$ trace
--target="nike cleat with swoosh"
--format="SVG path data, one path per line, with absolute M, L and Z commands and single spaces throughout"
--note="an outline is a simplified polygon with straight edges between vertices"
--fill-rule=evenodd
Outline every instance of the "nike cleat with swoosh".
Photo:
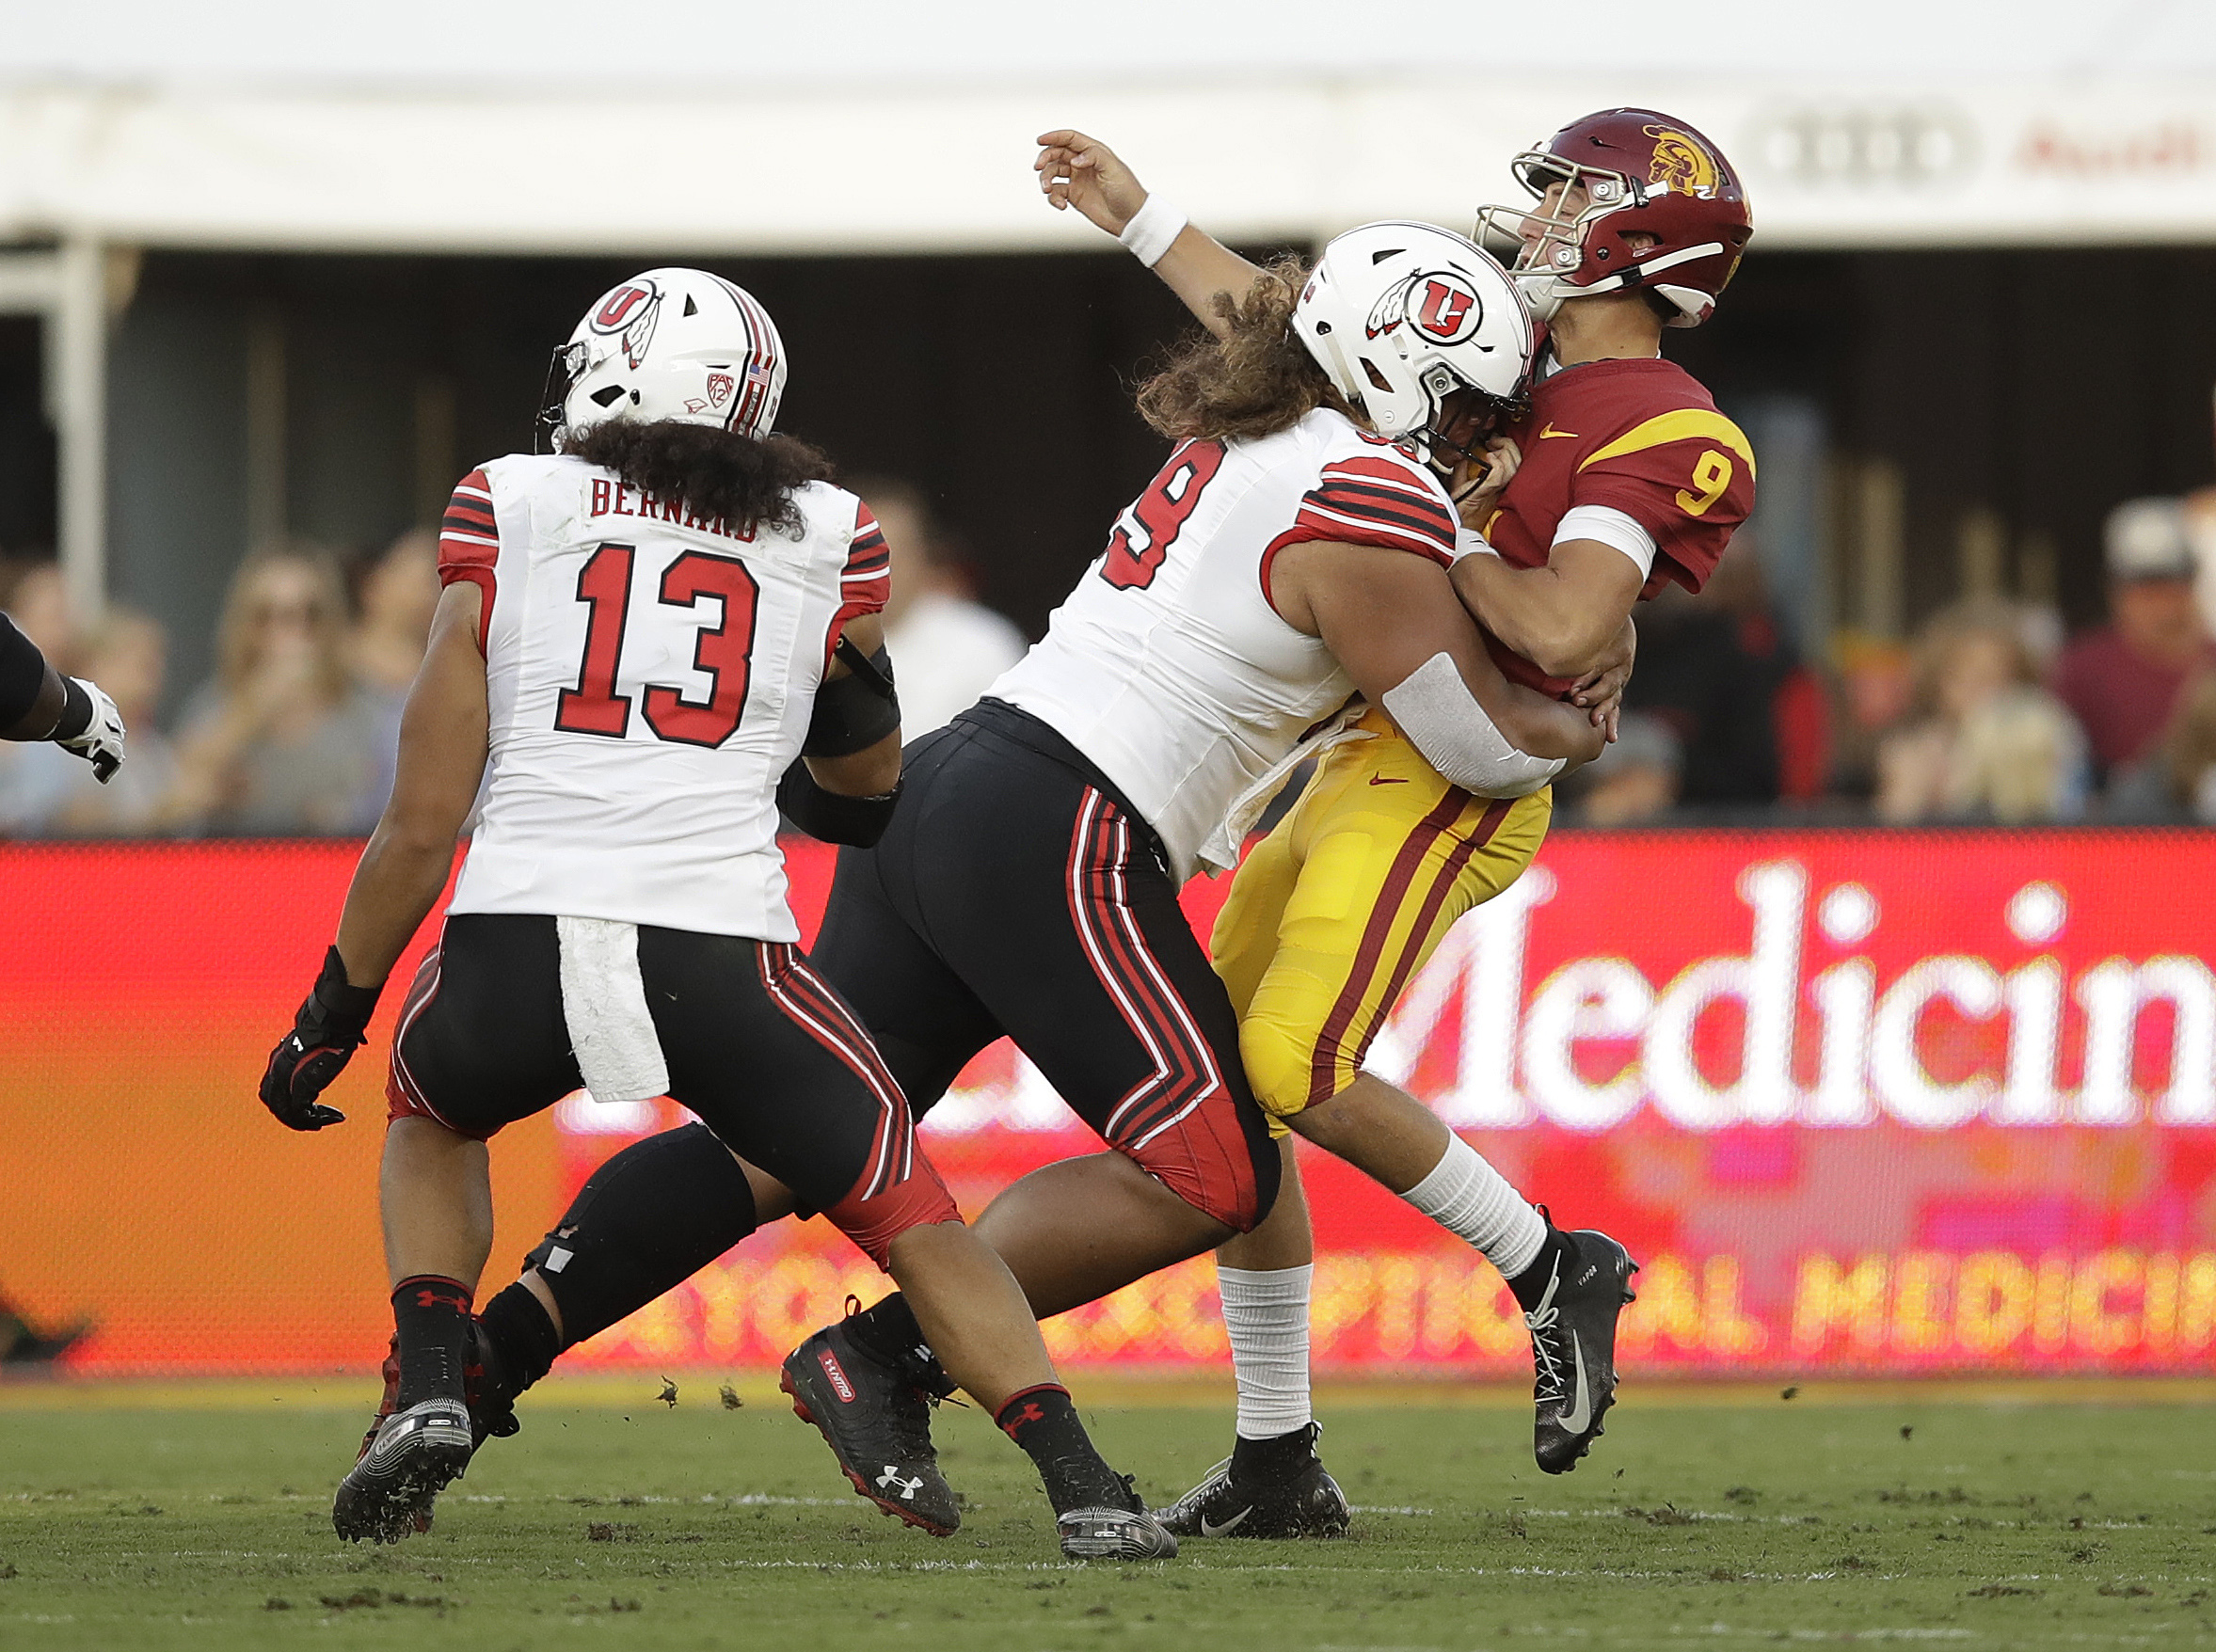
M 1523 1316 L 1532 1340 L 1535 1372 L 1535 1455 L 1539 1469 L 1554 1475 L 1572 1470 L 1603 1431 L 1602 1419 L 1614 1401 L 1618 1379 L 1613 1360 L 1617 1325 L 1623 1309 L 1635 1299 L 1629 1286 L 1637 1265 L 1619 1243 L 1595 1230 L 1560 1232 L 1546 1285 L 1535 1307 Z
M 1350 1529 L 1350 1508 L 1342 1490 L 1313 1450 L 1318 1430 L 1313 1423 L 1302 1431 L 1296 1460 L 1274 1467 L 1236 1454 L 1216 1465 L 1198 1485 L 1155 1517 L 1177 1537 L 1244 1537 L 1271 1540 L 1344 1537 Z
M 961 1525 L 958 1500 L 939 1469 L 929 1428 L 929 1399 L 904 1374 L 876 1358 L 841 1326 L 834 1324 L 812 1336 L 784 1360 L 780 1385 L 800 1419 L 818 1427 L 856 1491 L 886 1513 L 938 1536 L 949 1535 Z

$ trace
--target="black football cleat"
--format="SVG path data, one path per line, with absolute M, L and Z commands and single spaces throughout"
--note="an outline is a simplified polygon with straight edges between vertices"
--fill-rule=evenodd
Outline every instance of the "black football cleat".
M 1617 1323 L 1624 1308 L 1635 1299 L 1629 1284 L 1638 1266 L 1620 1244 L 1595 1230 L 1559 1233 L 1563 1244 L 1554 1250 L 1550 1277 L 1536 1307 L 1523 1316 L 1532 1340 L 1535 1373 L 1535 1455 L 1539 1469 L 1554 1475 L 1572 1470 L 1603 1430 L 1602 1418 L 1614 1402 L 1618 1379 L 1613 1360 Z
M 1072 1510 L 1058 1517 L 1057 1529 L 1062 1553 L 1070 1559 L 1132 1561 L 1174 1559 L 1178 1552 L 1178 1539 L 1152 1515 L 1142 1511 L 1099 1507 Z
M 1349 1530 L 1351 1509 L 1342 1490 L 1314 1451 L 1318 1427 L 1312 1423 L 1304 1430 L 1306 1452 L 1283 1468 L 1230 1457 L 1216 1465 L 1198 1485 L 1155 1517 L 1176 1537 L 1242 1537 L 1272 1540 L 1345 1537 Z
M 457 1399 L 436 1397 L 387 1417 L 338 1489 L 333 1507 L 333 1526 L 342 1540 L 393 1543 L 427 1526 L 429 1510 L 438 1492 L 464 1471 L 474 1448 L 469 1408 Z
M 938 1536 L 949 1535 L 961 1525 L 957 1499 L 940 1470 L 929 1430 L 929 1401 L 907 1375 L 866 1350 L 840 1326 L 831 1326 L 810 1337 L 783 1362 L 780 1388 L 791 1398 L 796 1415 L 819 1428 L 855 1491 L 885 1512 Z
M 520 1431 L 511 1399 L 498 1397 L 497 1386 L 488 1376 L 488 1366 L 492 1358 L 482 1326 L 473 1323 L 472 1362 L 465 1368 L 465 1400 L 471 1426 L 472 1452 L 488 1438 L 509 1438 Z M 385 1422 L 396 1412 L 400 1373 L 398 1340 L 394 1335 L 380 1372 L 385 1385 L 380 1404 L 363 1438 L 358 1458 L 368 1454 Z M 414 1517 L 413 1531 L 427 1533 L 433 1522 L 435 1492 L 422 1498 Z

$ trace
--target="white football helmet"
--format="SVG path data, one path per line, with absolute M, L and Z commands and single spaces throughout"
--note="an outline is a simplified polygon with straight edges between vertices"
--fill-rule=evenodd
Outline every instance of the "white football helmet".
M 1328 243 L 1294 309 L 1292 328 L 1341 394 L 1363 410 L 1379 436 L 1413 446 L 1443 469 L 1463 455 L 1439 435 L 1443 405 L 1459 389 L 1475 390 L 1505 421 L 1519 415 L 1527 389 L 1535 330 L 1527 306 L 1507 272 L 1475 243 L 1453 231 L 1422 223 L 1387 221 L 1350 230 Z
M 565 435 L 620 415 L 645 422 L 674 421 L 719 427 L 754 438 L 773 430 L 787 378 L 787 359 L 778 331 L 762 306 L 738 285 L 700 270 L 670 266 L 643 272 L 611 290 L 590 308 L 566 344 L 554 353 L 541 415 L 542 429 L 557 450 Z

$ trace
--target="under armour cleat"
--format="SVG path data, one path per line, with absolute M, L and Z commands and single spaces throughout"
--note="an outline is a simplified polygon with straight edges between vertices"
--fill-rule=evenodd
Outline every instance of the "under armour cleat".
M 1198 1485 L 1155 1517 L 1176 1537 L 1244 1537 L 1274 1540 L 1343 1537 L 1349 1532 L 1351 1509 L 1342 1490 L 1313 1450 L 1319 1430 L 1313 1422 L 1301 1434 L 1302 1456 L 1282 1468 L 1264 1461 L 1242 1462 L 1236 1454 L 1216 1465 Z
M 1556 1474 L 1571 1471 L 1603 1430 L 1602 1418 L 1614 1402 L 1618 1379 L 1613 1361 L 1617 1323 L 1624 1308 L 1635 1299 L 1629 1284 L 1638 1266 L 1620 1244 L 1594 1230 L 1559 1233 L 1563 1244 L 1554 1250 L 1550 1277 L 1536 1307 L 1523 1316 L 1532 1340 L 1535 1372 L 1535 1456 L 1541 1470 Z
M 855 1490 L 885 1512 L 940 1537 L 950 1534 L 961 1525 L 957 1499 L 939 1469 L 929 1431 L 929 1401 L 904 1374 L 865 1349 L 839 1325 L 815 1333 L 783 1361 L 780 1388 L 791 1398 L 796 1415 L 820 1430 Z
M 394 1543 L 427 1525 L 429 1509 L 439 1491 L 464 1471 L 475 1446 L 468 1408 L 461 1401 L 443 1397 L 422 1402 L 386 1419 L 339 1487 L 333 1505 L 333 1526 L 342 1540 Z
M 1178 1539 L 1153 1516 L 1145 1512 L 1101 1507 L 1072 1510 L 1058 1517 L 1057 1529 L 1062 1553 L 1071 1559 L 1133 1561 L 1172 1559 L 1178 1555 Z
M 489 1438 L 509 1438 L 520 1431 L 511 1398 L 497 1398 L 497 1387 L 486 1374 L 492 1358 L 482 1326 L 473 1323 L 473 1360 L 465 1370 L 464 1399 L 470 1414 L 473 1450 Z M 391 1340 L 380 1373 L 385 1385 L 380 1404 L 363 1438 L 358 1458 L 368 1454 L 385 1422 L 396 1412 L 400 1373 L 397 1334 Z M 433 1495 L 425 1497 L 415 1516 L 414 1532 L 428 1533 L 433 1523 Z

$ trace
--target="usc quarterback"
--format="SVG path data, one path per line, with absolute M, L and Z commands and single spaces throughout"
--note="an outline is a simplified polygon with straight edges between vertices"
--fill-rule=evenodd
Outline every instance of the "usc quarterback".
M 1456 467 L 1452 484 L 1465 531 L 1451 578 L 1505 676 L 1613 719 L 1632 608 L 1671 581 L 1699 591 L 1752 502 L 1755 465 L 1748 443 L 1695 379 L 1660 355 L 1661 329 L 1706 320 L 1751 236 L 1751 216 L 1735 174 L 1713 143 L 1684 122 L 1652 110 L 1612 109 L 1574 121 L 1512 162 L 1534 204 L 1479 209 L 1478 238 L 1513 258 L 1513 278 L 1548 332 L 1525 416 Z M 1357 1165 L 1492 1260 L 1523 1310 L 1535 1350 L 1535 1453 L 1542 1470 L 1565 1472 L 1586 1454 L 1614 1397 L 1614 1332 L 1636 1264 L 1602 1233 L 1560 1231 L 1421 1104 L 1359 1068 L 1399 993 L 1456 919 L 1510 884 L 1538 851 L 1552 810 L 1549 792 L 1495 803 L 1449 786 L 1376 707 L 1361 724 L 1374 738 L 1330 752 L 1297 806 L 1242 864 L 1210 948 L 1241 1018 L 1241 1045 L 1257 1095 L 1273 1117 Z M 1219 1279 L 1239 1389 L 1235 1453 L 1163 1517 L 1186 1535 L 1334 1535 L 1347 1529 L 1347 1503 L 1316 1455 L 1307 1371 L 1311 1232 L 1290 1157 L 1271 1218 L 1219 1248 Z M 1048 199 L 1118 235 L 1217 333 L 1258 271 L 1149 193 L 1112 151 L 1081 133 L 1044 133 L 1036 167 Z

